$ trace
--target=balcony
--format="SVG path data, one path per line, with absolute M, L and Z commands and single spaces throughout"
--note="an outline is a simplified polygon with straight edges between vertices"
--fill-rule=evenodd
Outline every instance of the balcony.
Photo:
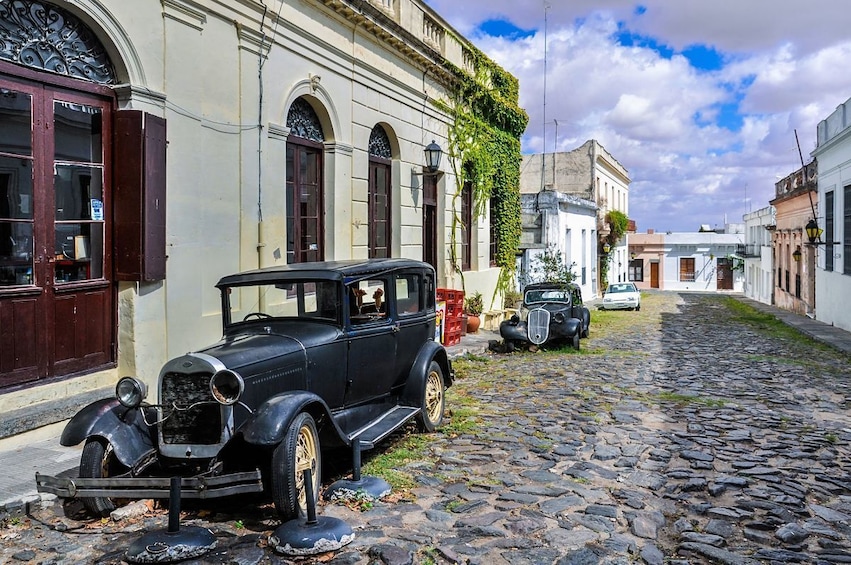
M 764 245 L 758 244 L 737 244 L 736 254 L 744 258 L 757 258 L 761 256 L 761 250 Z

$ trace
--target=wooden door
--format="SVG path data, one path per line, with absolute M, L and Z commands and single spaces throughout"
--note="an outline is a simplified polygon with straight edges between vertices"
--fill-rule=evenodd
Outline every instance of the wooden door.
M 659 263 L 655 261 L 650 263 L 650 288 L 659 288 Z
M 732 260 L 728 258 L 719 258 L 717 261 L 717 289 L 722 290 L 733 290 L 733 277 Z
M 109 162 L 111 99 L 2 76 L 0 80 L 0 387 L 97 368 L 114 362 L 115 293 L 111 280 Z

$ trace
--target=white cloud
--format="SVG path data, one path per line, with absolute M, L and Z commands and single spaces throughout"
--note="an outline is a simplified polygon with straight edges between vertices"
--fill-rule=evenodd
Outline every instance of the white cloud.
M 797 129 L 805 161 L 814 147 L 816 125 L 851 95 L 851 75 L 843 71 L 851 55 L 851 44 L 841 15 L 847 11 L 846 0 L 809 0 L 805 6 L 794 0 L 648 0 L 639 3 L 647 9 L 638 11 L 639 2 L 627 0 L 591 0 L 551 1 L 547 14 L 546 98 L 544 88 L 544 3 L 510 0 L 430 0 L 429 5 L 486 53 L 520 79 L 521 104 L 531 117 L 523 142 L 524 153 L 573 149 L 592 137 L 599 141 L 631 172 L 630 215 L 641 229 L 692 231 L 701 224 L 722 225 L 724 221 L 741 222 L 741 214 L 766 206 L 774 196 L 774 179 L 792 172 L 801 165 L 794 134 Z M 681 55 L 665 58 L 651 48 L 619 45 L 615 37 L 622 27 L 676 50 L 699 44 L 713 47 L 723 56 L 724 66 L 718 71 L 698 71 Z M 483 21 L 501 18 L 535 34 L 519 39 L 486 36 L 476 30 Z M 729 105 L 738 103 L 741 127 L 726 128 Z

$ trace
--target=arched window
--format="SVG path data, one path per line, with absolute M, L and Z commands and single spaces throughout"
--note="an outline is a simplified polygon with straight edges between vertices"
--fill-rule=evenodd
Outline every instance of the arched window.
M 323 165 L 324 133 L 318 117 L 312 106 L 303 98 L 297 98 L 288 111 L 286 126 L 291 130 L 287 141 L 286 158 L 287 242 L 287 263 L 295 263 L 324 260 L 324 238 Z
M 369 171 L 368 192 L 369 258 L 385 258 L 391 256 L 391 237 L 392 233 L 391 210 L 391 163 L 392 155 L 390 141 L 384 128 L 380 125 L 376 125 L 371 132 L 369 143 Z
M 27 0 L 2 0 L 0 6 L 0 58 L 25 66 L 102 84 L 112 84 L 116 83 L 114 69 L 102 45 L 91 31 L 74 15 L 59 7 L 47 3 Z

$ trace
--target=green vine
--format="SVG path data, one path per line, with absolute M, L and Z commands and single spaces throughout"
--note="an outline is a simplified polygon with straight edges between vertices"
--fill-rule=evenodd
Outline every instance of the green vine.
M 476 73 L 472 76 L 445 60 L 444 65 L 452 71 L 456 80 L 448 102 L 436 101 L 437 107 L 451 116 L 448 133 L 448 155 L 455 178 L 455 191 L 452 197 L 452 223 L 450 233 L 450 263 L 453 270 L 461 275 L 463 284 L 463 273 L 458 260 L 456 241 L 459 227 L 462 223 L 459 198 L 468 182 L 472 190 L 473 211 L 474 217 L 484 217 L 490 202 L 492 226 L 496 243 L 496 252 L 493 260 L 500 269 L 496 291 L 504 293 L 512 288 L 515 274 L 515 257 L 521 236 L 520 199 L 519 189 L 521 154 L 520 138 L 528 122 L 528 115 L 519 105 L 519 84 L 516 78 L 474 48 L 470 48 L 470 54 Z
M 624 235 L 628 229 L 629 221 L 628 217 L 622 212 L 615 210 L 608 211 L 606 218 L 608 225 L 609 223 L 610 232 L 606 239 L 610 245 L 615 245 Z
M 617 210 L 612 210 L 607 213 L 605 219 L 609 229 L 609 233 L 603 238 L 600 250 L 600 274 L 601 288 L 606 289 L 608 285 L 608 280 L 609 264 L 611 259 L 611 255 L 605 251 L 603 246 L 607 244 L 611 247 L 615 246 L 627 232 L 629 224 L 629 220 L 627 215 Z

